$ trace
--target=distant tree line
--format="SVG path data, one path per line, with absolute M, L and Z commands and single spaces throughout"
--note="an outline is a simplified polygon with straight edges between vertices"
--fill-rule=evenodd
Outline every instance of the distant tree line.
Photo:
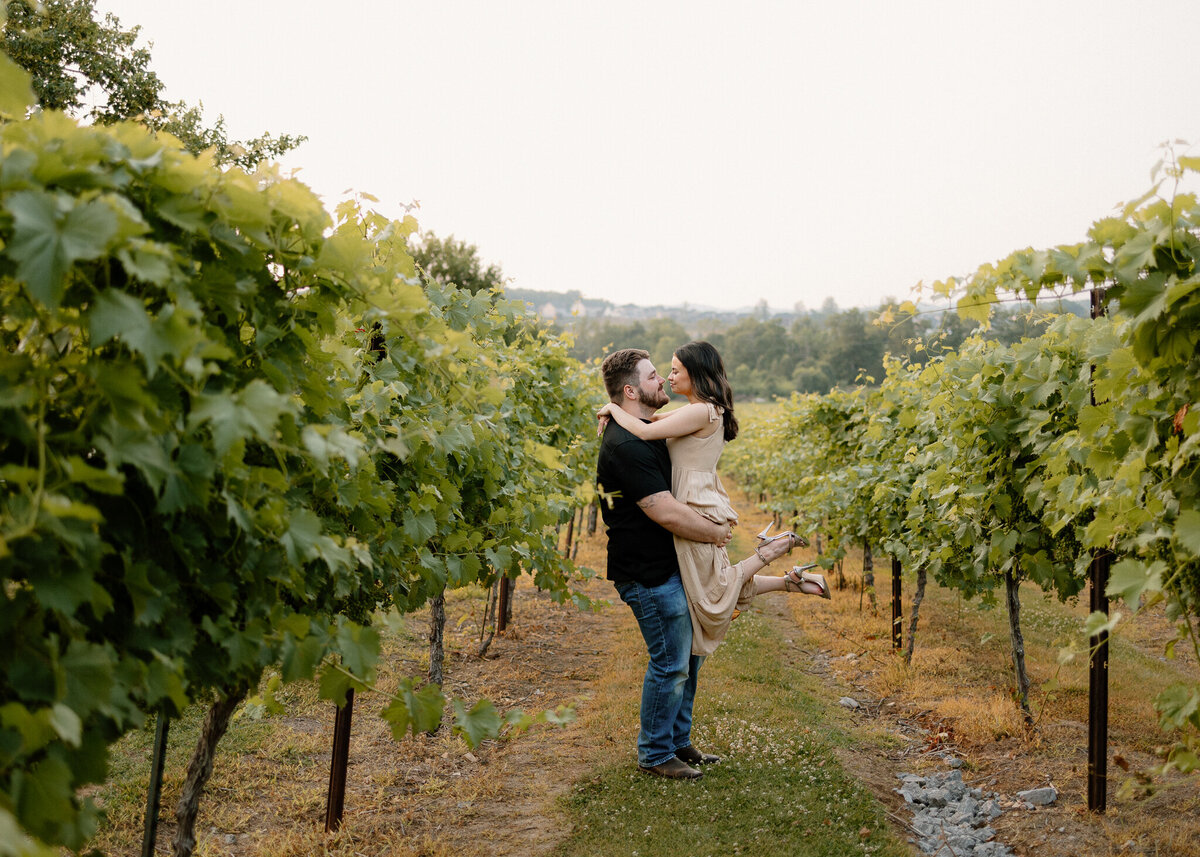
M 622 320 L 561 312 L 550 326 L 574 334 L 573 356 L 586 363 L 615 349 L 631 347 L 646 349 L 665 376 L 675 349 L 691 339 L 707 339 L 721 352 L 736 396 L 741 400 L 768 399 L 797 392 L 825 394 L 836 388 L 882 381 L 884 354 L 901 355 L 920 365 L 929 355 L 956 349 L 980 327 L 952 310 L 927 312 L 881 323 L 889 301 L 875 311 L 856 308 L 840 310 L 831 298 L 818 309 L 774 314 L 762 300 L 753 310 L 723 314 L 688 307 L 616 308 L 622 311 L 654 312 L 658 317 Z M 533 313 L 546 303 L 561 308 L 579 304 L 597 311 L 615 308 L 609 301 L 585 299 L 579 292 L 562 293 L 513 288 L 498 265 L 483 262 L 475 245 L 451 236 L 442 239 L 427 230 L 409 239 L 409 252 L 428 278 L 475 292 L 501 288 L 509 299 L 526 300 Z M 1040 334 L 1048 318 L 1060 313 L 1086 314 L 1087 302 L 1063 300 L 1053 306 L 1020 304 L 997 308 L 985 337 L 1008 345 Z
M 920 364 L 929 353 L 956 348 L 979 328 L 976 322 L 961 319 L 955 311 L 929 313 L 877 324 L 882 312 L 855 308 L 838 311 L 829 300 L 822 309 L 799 314 L 763 317 L 764 311 L 737 317 L 725 323 L 709 322 L 689 328 L 670 317 L 630 321 L 576 318 L 567 323 L 576 336 L 572 353 L 581 360 L 593 359 L 617 348 L 634 347 L 647 349 L 664 375 L 675 347 L 695 338 L 707 339 L 721 352 L 736 396 L 740 399 L 766 399 L 798 393 L 824 393 L 861 382 L 871 384 L 882 379 L 884 354 L 903 355 Z M 1026 305 L 1000 309 L 985 337 L 1009 344 L 1039 333 L 1050 312 L 1043 308 L 1032 310 Z M 1081 314 L 1083 304 L 1064 302 L 1057 311 Z

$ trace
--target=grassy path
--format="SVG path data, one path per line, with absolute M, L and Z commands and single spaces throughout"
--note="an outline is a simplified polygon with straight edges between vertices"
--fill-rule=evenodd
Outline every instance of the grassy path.
M 698 748 L 724 756 L 699 782 L 667 781 L 640 773 L 634 765 L 638 696 L 646 656 L 632 619 L 618 636 L 590 709 L 581 710 L 581 725 L 612 750 L 597 759 L 596 768 L 563 803 L 570 835 L 555 850 L 558 855 L 653 855 L 657 857 L 751 854 L 761 857 L 777 855 L 897 855 L 911 853 L 889 828 L 883 807 L 838 763 L 837 751 L 854 747 L 855 739 L 842 726 L 846 718 L 822 680 L 804 669 L 808 659 L 799 648 L 799 631 L 779 610 L 789 597 L 771 595 L 758 599 L 763 608 L 744 613 L 733 625 L 729 637 L 701 670 L 693 737 Z

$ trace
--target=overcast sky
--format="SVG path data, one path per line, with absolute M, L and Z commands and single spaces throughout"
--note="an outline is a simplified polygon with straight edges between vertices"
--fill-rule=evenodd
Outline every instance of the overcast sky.
M 801 2 L 632 2 L 393 0 L 235 0 L 98 0 L 97 7 L 141 28 L 169 98 L 203 102 L 210 120 L 223 113 L 232 136 L 246 138 L 265 131 L 307 134 L 310 140 L 284 160 L 332 206 L 347 188 L 379 197 L 379 209 L 396 216 L 415 200 L 422 228 L 474 242 L 486 262 L 498 262 L 516 287 L 569 291 L 617 302 L 745 307 L 764 299 L 774 308 L 877 305 L 886 296 L 907 299 L 914 283 L 965 274 L 1020 247 L 1079 241 L 1093 221 L 1148 189 L 1160 142 L 1177 137 L 1200 143 L 1200 55 L 1190 46 L 1200 28 L 1198 0 L 1008 0 L 1004 2 Z

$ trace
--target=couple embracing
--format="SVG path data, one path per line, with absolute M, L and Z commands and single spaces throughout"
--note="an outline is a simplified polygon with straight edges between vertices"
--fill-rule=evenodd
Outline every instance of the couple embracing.
M 752 556 L 732 565 L 726 551 L 737 517 L 715 471 L 724 444 L 738 435 L 731 391 L 719 353 L 707 342 L 690 342 L 674 352 L 668 379 L 661 378 L 645 350 L 627 348 L 608 355 L 601 367 L 609 403 L 599 411 L 602 439 L 596 475 L 608 538 L 607 575 L 636 618 L 650 656 L 642 691 L 638 748 L 638 766 L 647 773 L 677 779 L 696 779 L 703 775 L 697 766 L 720 761 L 690 744 L 691 717 L 700 666 L 721 642 L 735 613 L 759 592 L 786 591 L 831 597 L 824 578 L 795 567 L 781 577 L 758 573 L 805 540 L 789 532 L 768 538 L 764 530 Z M 688 404 L 659 417 L 656 412 L 669 402 L 663 383 L 669 381 L 675 393 L 687 397 Z

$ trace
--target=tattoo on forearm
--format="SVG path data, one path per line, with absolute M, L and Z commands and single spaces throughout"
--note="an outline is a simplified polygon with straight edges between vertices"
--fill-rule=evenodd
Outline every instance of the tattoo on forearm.
M 656 505 L 658 501 L 657 495 L 652 495 L 642 499 L 637 502 L 637 505 L 644 510 Z

